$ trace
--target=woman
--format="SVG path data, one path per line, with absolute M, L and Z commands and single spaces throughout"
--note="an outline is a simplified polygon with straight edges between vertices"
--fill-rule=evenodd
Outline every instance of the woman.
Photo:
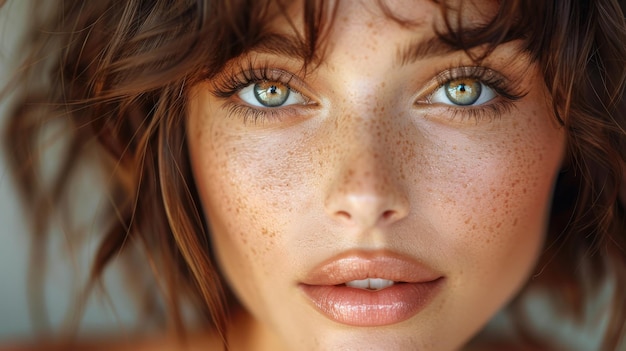
M 167 317 L 179 337 L 162 347 L 228 347 L 233 350 L 293 350 L 374 349 L 394 350 L 523 349 L 562 349 L 563 343 L 537 335 L 521 304 L 530 292 L 547 293 L 564 316 L 575 317 L 601 283 L 611 280 L 615 289 L 602 350 L 616 350 L 623 345 L 626 311 L 622 297 L 626 289 L 624 215 L 620 197 L 624 148 L 626 29 L 622 4 L 608 0 L 591 2 L 399 1 L 347 2 L 142 1 L 60 2 L 55 16 L 47 16 L 27 42 L 32 55 L 19 85 L 26 88 L 8 124 L 6 143 L 20 186 L 38 221 L 36 235 L 45 236 L 52 212 L 72 192 L 68 177 L 93 152 L 100 156 L 110 184 L 111 209 L 106 218 L 107 230 L 94 261 L 90 288 L 116 256 L 125 254 L 129 242 L 140 244 L 147 253 L 168 310 Z M 38 180 L 37 147 L 39 129 L 53 121 L 61 123 L 71 145 L 50 188 Z M 510 310 L 517 334 L 502 341 L 480 330 L 502 308 Z M 186 324 L 181 313 L 186 305 L 206 318 L 204 323 Z M 41 73 L 52 78 L 38 90 L 27 82 L 41 82 Z M 200 324 L 202 336 L 184 338 Z

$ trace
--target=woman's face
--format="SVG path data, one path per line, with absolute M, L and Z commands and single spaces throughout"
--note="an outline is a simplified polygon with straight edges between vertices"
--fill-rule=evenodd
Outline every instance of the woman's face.
M 478 66 L 463 52 L 454 51 L 438 41 L 433 26 L 441 22 L 439 8 L 432 1 L 388 1 L 391 12 L 414 22 L 406 27 L 384 15 L 376 1 L 340 2 L 320 65 L 303 72 L 301 60 L 287 38 L 269 41 L 228 65 L 214 80 L 196 86 L 191 93 L 187 128 L 194 175 L 211 231 L 217 261 L 232 290 L 250 314 L 245 323 L 250 340 L 258 349 L 323 350 L 340 349 L 457 350 L 514 296 L 532 272 L 542 246 L 554 182 L 564 154 L 564 131 L 554 122 L 549 96 L 537 66 L 512 42 L 500 46 Z M 269 30 L 290 39 L 295 35 L 287 21 L 278 15 Z M 471 27 L 491 9 L 464 8 L 464 24 Z

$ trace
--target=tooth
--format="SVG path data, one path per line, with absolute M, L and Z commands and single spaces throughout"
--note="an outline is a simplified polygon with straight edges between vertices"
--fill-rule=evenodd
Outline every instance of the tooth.
M 364 289 L 368 289 L 369 287 L 369 279 L 365 279 L 361 280 L 356 280 L 350 281 L 346 283 L 346 286 L 356 288 Z
M 379 290 L 393 285 L 394 283 L 393 281 L 379 278 L 366 278 L 368 279 L 350 281 L 345 283 L 346 286 L 356 288 L 374 290 Z
M 390 280 L 382 279 L 378 278 L 374 278 L 372 279 L 368 279 L 370 280 L 369 284 L 369 288 L 375 290 L 379 290 L 390 286 L 394 284 L 394 282 Z

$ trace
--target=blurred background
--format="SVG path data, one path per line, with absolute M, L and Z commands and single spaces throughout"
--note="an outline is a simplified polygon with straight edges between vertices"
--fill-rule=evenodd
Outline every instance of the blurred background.
M 7 169 L 4 150 L 0 154 L 0 345 L 10 341 L 22 341 L 31 339 L 36 328 L 29 315 L 29 297 L 27 287 L 27 274 L 30 261 L 30 247 L 31 243 L 30 228 L 13 185 L 13 180 Z M 48 256 L 42 293 L 44 297 L 46 314 L 53 331 L 59 331 L 62 325 L 68 320 L 70 307 L 75 305 L 77 293 L 88 272 L 88 256 L 92 253 L 98 242 L 94 237 L 87 237 L 84 241 L 70 243 L 60 229 L 52 233 L 50 245 L 47 246 Z M 91 299 L 84 312 L 82 331 L 92 334 L 113 333 L 129 323 L 135 318 L 134 311 L 127 295 L 123 292 L 121 279 L 114 268 L 106 277 L 110 294 L 109 298 L 97 294 Z M 30 0 L 9 0 L 0 9 L 0 90 L 10 80 L 16 69 L 20 55 L 17 45 L 28 19 Z M 82 189 L 86 199 L 81 198 L 88 212 L 98 206 L 101 196 L 93 180 L 78 187 L 77 194 Z M 10 100 L 0 99 L 0 129 L 4 127 Z M 115 301 L 114 307 L 110 301 Z
M 29 240 L 25 223 L 19 209 L 17 195 L 13 190 L 10 177 L 6 168 L 4 153 L 0 152 L 0 298 L 0 340 L 13 336 L 26 335 L 29 325 L 27 312 L 26 285 L 25 275 L 28 259 L 28 246 Z M 12 1 L 4 5 L 0 12 L 0 82 L 4 85 L 8 80 L 13 71 L 17 40 L 21 34 L 26 15 L 26 2 L 20 2 Z M 6 99 L 1 99 L 0 104 L 0 126 L 4 126 L 6 120 L 5 115 L 8 105 Z

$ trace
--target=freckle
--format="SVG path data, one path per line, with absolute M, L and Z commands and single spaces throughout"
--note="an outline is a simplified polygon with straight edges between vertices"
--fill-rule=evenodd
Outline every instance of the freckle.
M 512 224 L 512 226 L 517 226 L 518 222 L 518 218 L 515 218 Z

